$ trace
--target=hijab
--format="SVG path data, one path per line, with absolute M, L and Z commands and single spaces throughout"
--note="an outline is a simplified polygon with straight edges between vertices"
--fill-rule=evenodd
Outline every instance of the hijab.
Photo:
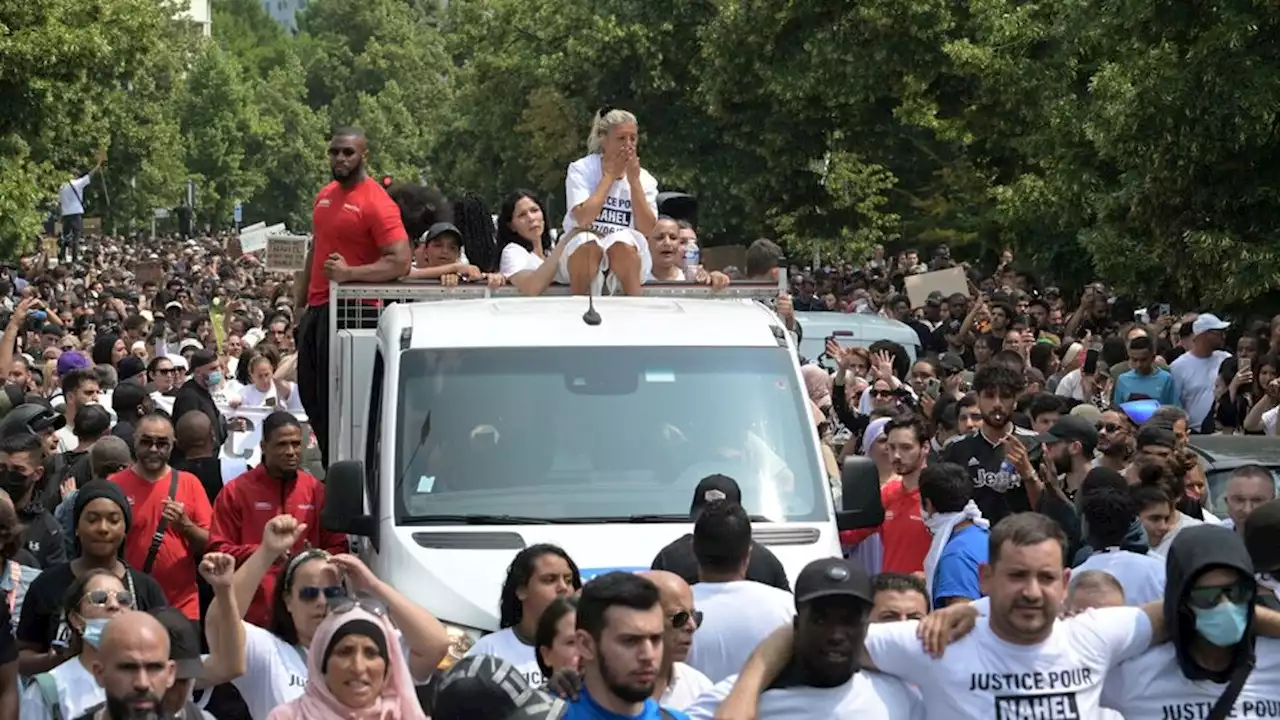
M 287 704 L 279 706 L 270 713 L 267 720 L 427 720 L 417 698 L 413 680 L 395 628 L 388 619 L 356 607 L 345 612 L 329 614 L 317 629 L 307 654 L 308 678 L 303 695 Z M 386 681 L 380 698 L 370 707 L 358 710 L 343 705 L 327 688 L 324 670 L 331 647 L 340 636 L 365 633 L 343 628 L 354 623 L 359 628 L 373 626 L 381 630 L 388 660 Z
M 823 410 L 831 406 L 832 379 L 825 369 L 817 365 L 805 365 L 801 369 L 807 392 L 810 400 Z

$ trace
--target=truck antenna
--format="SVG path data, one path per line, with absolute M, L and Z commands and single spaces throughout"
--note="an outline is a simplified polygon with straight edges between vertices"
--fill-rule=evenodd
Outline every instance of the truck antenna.
M 593 300 L 593 294 L 589 287 L 588 292 L 588 308 L 582 317 L 583 322 L 587 325 L 592 327 L 600 325 L 602 321 L 601 317 L 594 307 Z

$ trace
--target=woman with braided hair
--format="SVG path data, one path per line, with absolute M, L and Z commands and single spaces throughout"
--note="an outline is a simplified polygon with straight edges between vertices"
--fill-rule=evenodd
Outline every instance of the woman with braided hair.
M 462 258 L 486 273 L 496 272 L 498 268 L 498 248 L 496 244 L 496 232 L 493 217 L 483 199 L 474 193 L 467 193 L 455 203 L 453 208 L 454 222 L 462 237 Z

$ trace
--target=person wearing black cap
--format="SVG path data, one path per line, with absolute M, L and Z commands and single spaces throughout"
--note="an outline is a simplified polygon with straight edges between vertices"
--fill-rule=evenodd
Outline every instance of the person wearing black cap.
M 508 661 L 492 655 L 472 655 L 459 660 L 443 677 L 436 687 L 431 709 L 431 719 L 436 720 L 473 720 L 479 718 L 498 720 L 556 720 L 564 715 L 567 708 L 566 702 L 541 689 L 530 686 L 524 674 Z
M 1045 451 L 1053 464 L 1053 468 L 1062 478 L 1061 482 L 1068 497 L 1073 497 L 1091 468 L 1099 437 L 1095 425 L 1082 417 L 1071 415 L 1064 415 L 1059 417 L 1039 439 L 1045 446 Z
M 840 557 L 815 560 L 802 569 L 796 583 L 793 654 L 785 668 L 760 696 L 756 716 L 761 720 L 776 718 L 858 718 L 862 720 L 923 720 L 923 707 L 912 690 L 901 681 L 875 672 L 860 672 L 860 660 L 874 598 L 873 585 L 863 570 Z M 687 711 L 691 718 L 711 718 L 720 702 L 728 696 L 738 678 L 734 674 L 703 695 Z
M 693 534 L 689 533 L 677 539 L 662 549 L 651 563 L 651 570 L 665 570 L 681 576 L 689 585 L 695 585 L 699 580 L 697 561 L 693 549 Z M 765 546 L 752 540 L 746 579 L 790 592 L 790 585 L 784 567 L 774 554 Z M 724 475 L 717 474 L 704 477 L 695 489 L 690 511 L 690 518 L 694 523 L 708 503 L 724 500 L 738 505 L 741 501 L 741 491 L 735 480 Z
M 457 285 L 460 280 L 471 281 L 486 281 L 490 287 L 499 287 L 505 283 L 505 277 L 500 273 L 486 273 L 468 261 L 464 252 L 462 235 L 456 226 L 448 222 L 439 222 L 430 226 L 414 253 L 414 266 L 409 275 L 411 279 L 438 279 L 442 285 Z
M 1240 537 L 1227 527 L 1202 525 L 1182 531 L 1172 544 L 1167 559 L 1168 586 L 1163 601 L 1164 623 L 1172 640 L 1120 665 L 1108 672 L 1102 693 L 1102 704 L 1118 711 L 1126 720 L 1165 720 L 1169 718 L 1270 718 L 1280 716 L 1280 640 L 1259 637 L 1260 614 L 1271 612 L 1254 605 L 1257 592 L 1254 567 Z
M 227 421 L 219 410 L 211 392 L 224 380 L 216 352 L 211 350 L 199 349 L 193 353 L 190 362 L 192 370 L 192 380 L 182 386 L 175 397 L 171 418 L 175 425 L 186 412 L 200 411 L 209 417 L 215 433 L 215 447 L 221 447 L 226 441 L 229 430 Z
M 70 634 L 60 610 L 63 596 L 76 578 L 93 568 L 106 569 L 121 579 L 135 599 L 137 609 L 146 610 L 167 605 L 161 586 L 150 575 L 130 569 L 122 559 L 124 541 L 132 522 L 131 506 L 122 490 L 116 484 L 103 480 L 94 480 L 84 485 L 76 494 L 73 514 L 77 552 L 70 562 L 48 568 L 37 577 L 28 590 L 16 634 L 20 649 L 20 671 L 26 677 L 50 670 L 60 662 Z
M 118 386 L 112 396 L 112 408 L 116 415 L 116 422 L 110 433 L 123 440 L 132 448 L 136 426 L 141 419 L 154 410 L 154 400 L 144 386 L 130 382 Z
M 1280 500 L 1273 500 L 1256 507 L 1246 521 L 1242 533 L 1242 537 L 1254 566 L 1259 589 L 1258 602 L 1263 605 L 1272 609 L 1280 610 L 1280 541 Z
M 121 359 L 117 365 L 118 382 L 117 391 L 119 390 L 119 385 L 130 384 L 142 385 L 145 377 L 146 365 L 142 359 L 134 355 L 130 354 Z
M 67 561 L 60 528 L 54 517 L 40 501 L 40 493 L 44 483 L 43 443 L 33 434 L 23 433 L 0 439 L 0 486 L 8 493 L 14 504 L 21 522 L 25 527 L 22 537 L 23 546 L 36 558 L 40 568 L 45 569 Z
M 1178 445 L 1176 436 L 1173 431 L 1145 423 L 1140 429 L 1136 437 L 1136 451 L 1138 456 L 1167 461 L 1174 457 Z

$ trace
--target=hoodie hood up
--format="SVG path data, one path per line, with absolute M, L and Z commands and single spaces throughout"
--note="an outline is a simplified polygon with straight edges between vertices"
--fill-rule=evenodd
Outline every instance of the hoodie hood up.
M 1246 548 L 1236 532 L 1221 526 L 1205 524 L 1186 528 L 1174 538 L 1166 559 L 1166 586 L 1164 602 L 1164 616 L 1181 670 L 1189 680 L 1209 680 L 1215 682 L 1226 682 L 1237 668 L 1252 659 L 1254 652 L 1254 617 L 1252 600 L 1243 640 L 1235 646 L 1232 666 L 1222 673 L 1210 671 L 1200 666 L 1191 655 L 1191 645 L 1197 634 L 1194 615 L 1185 602 L 1199 575 L 1214 568 L 1236 569 L 1250 586 L 1255 584 L 1254 569 Z

